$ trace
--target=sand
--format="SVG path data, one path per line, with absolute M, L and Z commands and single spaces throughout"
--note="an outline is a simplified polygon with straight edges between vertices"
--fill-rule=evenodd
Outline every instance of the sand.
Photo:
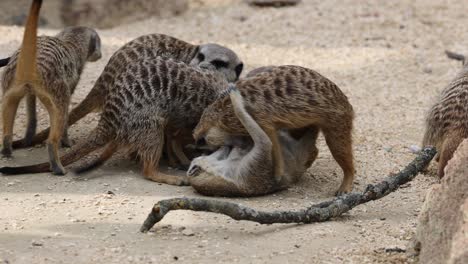
M 153 18 L 109 30 L 100 30 L 103 42 L 103 58 L 97 62 L 88 64 L 73 98 L 73 106 L 84 98 L 112 53 L 124 43 L 140 35 L 158 32 L 169 34 L 193 43 L 214 42 L 226 45 L 238 52 L 246 65 L 246 71 L 264 65 L 296 64 L 314 69 L 331 79 L 345 92 L 356 111 L 354 145 L 357 174 L 355 190 L 363 190 L 365 186 L 399 170 L 415 157 L 410 148 L 421 143 L 425 113 L 440 92 L 460 68 L 460 63 L 446 58 L 443 52 L 447 49 L 468 53 L 468 17 L 463 1 L 423 0 L 376 1 L 331 0 L 327 1 L 304 0 L 300 6 L 280 9 L 254 9 L 239 1 L 195 1 L 190 11 L 178 17 L 164 19 Z M 0 263 L 82 263 L 394 263 L 402 263 L 414 261 L 403 253 L 389 252 L 396 248 L 406 250 L 415 230 L 418 214 L 428 187 L 437 181 L 434 163 L 427 172 L 384 199 L 361 206 L 330 222 L 306 225 L 286 224 L 262 225 L 244 221 L 235 221 L 220 215 L 184 211 L 172 212 L 148 234 L 138 234 L 138 228 L 155 202 L 161 199 L 180 196 L 199 197 L 190 187 L 179 187 L 153 183 L 142 178 L 137 165 L 120 157 L 115 157 L 105 165 L 89 175 L 86 180 L 77 180 L 72 176 L 57 177 L 47 174 L 0 177 Z M 310 204 L 331 198 L 341 179 L 342 173 L 321 137 L 319 143 L 320 155 L 301 182 L 288 190 L 264 197 L 244 199 L 225 199 L 262 209 L 301 209 Z M 20 44 L 22 33 L 21 27 L 0 26 L 0 57 L 8 56 Z M 0 166 L 26 164 L 46 160 L 46 149 L 41 146 L 35 148 L 15 151 L 13 160 L 0 159 Z M 71 138 L 78 142 L 97 124 L 98 114 L 92 114 L 69 129 Z M 20 108 L 14 134 L 20 138 L 24 134 L 25 111 Z M 47 113 L 41 108 L 39 116 L 41 128 L 48 125 Z M 58 31 L 40 28 L 40 34 L 53 34 Z

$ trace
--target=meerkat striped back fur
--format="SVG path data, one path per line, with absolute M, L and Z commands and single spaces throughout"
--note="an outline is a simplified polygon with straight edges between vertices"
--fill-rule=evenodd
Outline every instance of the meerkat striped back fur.
M 82 102 L 69 113 L 68 125 L 72 125 L 88 114 L 93 111 L 101 110 L 105 103 L 107 96 L 114 85 L 114 80 L 117 75 L 123 73 L 128 66 L 144 60 L 154 59 L 158 57 L 166 59 L 170 59 L 203 68 L 215 69 L 223 73 L 226 79 L 230 82 L 236 81 L 241 73 L 243 68 L 243 64 L 236 54 L 232 50 L 217 44 L 210 44 L 194 45 L 170 36 L 162 34 L 152 34 L 139 37 L 129 42 L 123 46 L 113 54 L 90 92 Z M 50 129 L 46 129 L 35 136 L 30 144 L 22 140 L 13 142 L 13 148 L 27 147 L 32 144 L 37 144 L 46 139 Z
M 440 97 L 427 114 L 426 121 L 426 128 L 422 144 L 424 146 L 434 146 L 438 152 L 436 159 L 438 162 L 438 173 L 439 177 L 444 177 L 444 169 L 463 139 L 468 138 L 468 65 L 463 55 L 451 53 L 447 53 L 448 57 L 463 61 L 464 65 L 463 68 L 454 79 L 441 93 Z
M 67 132 L 66 128 L 68 109 L 71 96 L 75 89 L 86 62 L 98 60 L 101 56 L 100 47 L 100 38 L 94 29 L 83 27 L 74 27 L 66 28 L 54 37 L 37 37 L 37 22 L 42 0 L 34 0 L 27 21 L 23 41 L 21 48 L 11 56 L 2 78 L 3 95 L 2 104 L 3 126 L 3 144 L 2 155 L 11 157 L 12 151 L 12 143 L 13 125 L 19 102 L 23 97 L 27 96 L 28 125 L 24 141 L 30 142 L 35 132 L 36 126 L 36 96 L 44 104 L 50 116 L 51 128 L 47 143 L 51 169 L 56 174 L 64 174 L 65 172 L 58 158 L 58 144 L 62 138 L 67 142 Z
M 62 157 L 62 162 L 66 165 L 78 160 L 89 153 L 103 147 L 105 148 L 100 157 L 78 171 L 82 172 L 100 165 L 119 149 L 124 148 L 131 152 L 136 152 L 143 164 L 143 173 L 145 177 L 154 181 L 177 185 L 189 183 L 185 177 L 158 174 L 157 170 L 163 147 L 165 130 L 169 126 L 176 129 L 191 129 L 196 125 L 204 109 L 215 100 L 220 91 L 225 91 L 228 83 L 221 73 L 192 67 L 186 64 L 158 58 L 153 60 L 145 61 L 129 66 L 126 71 L 116 76 L 112 93 L 109 94 L 103 109 L 99 123 L 85 142 L 72 147 L 71 151 Z M 34 173 L 49 171 L 46 163 L 35 165 L 15 168 L 7 167 L 0 168 L 0 172 L 4 174 Z

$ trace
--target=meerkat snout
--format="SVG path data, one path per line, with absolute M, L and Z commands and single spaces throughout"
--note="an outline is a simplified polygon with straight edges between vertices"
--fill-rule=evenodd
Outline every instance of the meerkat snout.
M 102 57 L 101 48 L 101 41 L 99 35 L 92 29 L 88 29 L 91 31 L 90 34 L 90 38 L 88 52 L 88 56 L 87 61 L 92 62 L 94 62 L 98 60 Z

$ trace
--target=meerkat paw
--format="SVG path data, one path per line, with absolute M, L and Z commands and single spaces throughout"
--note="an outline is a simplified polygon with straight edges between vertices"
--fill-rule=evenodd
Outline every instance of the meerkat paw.
M 194 177 L 198 176 L 201 171 L 201 167 L 197 166 L 199 165 L 193 164 L 192 164 L 187 171 L 187 176 L 190 177 Z
M 352 190 L 352 186 L 340 186 L 340 188 L 335 192 L 335 196 L 340 196 L 351 192 Z
M 69 148 L 73 146 L 72 145 L 75 143 L 67 137 L 65 137 L 61 139 L 61 147 L 65 148 Z
M 12 144 L 12 137 L 10 136 L 5 136 L 3 139 L 3 147 L 1 152 L 3 157 L 7 157 L 8 158 L 12 156 L 12 149 L 13 151 Z
M 1 152 L 2 156 L 8 158 L 12 157 L 12 149 L 10 148 L 3 147 Z
M 174 185 L 183 186 L 189 186 L 190 184 L 189 178 L 186 176 L 181 176 L 179 181 L 175 183 L 177 184 Z
M 50 166 L 50 170 L 51 170 L 53 175 L 60 176 L 62 176 L 66 174 L 67 172 L 65 168 L 61 165 L 57 164 Z

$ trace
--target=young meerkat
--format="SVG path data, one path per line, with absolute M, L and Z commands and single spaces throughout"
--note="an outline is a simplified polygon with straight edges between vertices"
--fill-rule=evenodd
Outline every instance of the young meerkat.
M 70 102 L 70 98 L 75 89 L 86 62 L 98 60 L 101 56 L 100 47 L 100 39 L 96 31 L 90 28 L 82 27 L 71 27 L 65 29 L 54 37 L 45 36 L 37 37 L 37 25 L 39 13 L 43 0 L 34 0 L 31 6 L 30 13 L 28 17 L 21 49 L 11 56 L 4 72 L 2 81 L 3 93 L 2 105 L 3 125 L 3 144 L 2 155 L 11 157 L 12 151 L 12 142 L 13 126 L 16 113 L 20 101 L 25 95 L 27 99 L 28 124 L 24 142 L 31 142 L 36 129 L 36 96 L 43 103 L 49 114 L 51 126 L 51 132 L 48 137 L 47 146 L 51 169 L 54 174 L 64 174 L 65 172 L 60 162 L 58 152 L 58 146 L 61 140 L 64 144 L 68 144 L 67 129 L 68 109 Z
M 346 193 L 352 190 L 355 171 L 353 162 L 352 139 L 352 132 L 354 113 L 353 109 L 344 93 L 332 82 L 313 70 L 297 66 L 287 66 L 274 67 L 251 77 L 240 80 L 235 85 L 245 99 L 248 111 L 269 137 L 273 144 L 273 156 L 275 167 L 274 174 L 276 179 L 279 183 L 284 173 L 284 163 L 277 133 L 277 129 L 294 129 L 310 127 L 316 128 L 323 132 L 328 146 L 334 158 L 341 167 L 344 173 L 344 178 L 336 194 Z M 197 141 L 204 138 L 209 144 L 216 144 L 216 142 L 210 142 L 210 134 L 226 133 L 232 135 L 247 135 L 247 131 L 235 115 L 229 98 L 224 97 L 218 99 L 205 110 L 194 132 L 194 137 Z
M 128 66 L 144 60 L 154 59 L 159 57 L 176 61 L 203 68 L 215 69 L 224 74 L 225 78 L 230 82 L 236 81 L 241 73 L 244 65 L 235 52 L 223 46 L 211 43 L 198 45 L 194 45 L 170 36 L 162 34 L 151 34 L 139 37 L 129 42 L 120 48 L 112 55 L 100 76 L 87 96 L 80 104 L 71 110 L 68 121 L 68 126 L 73 124 L 88 114 L 94 111 L 100 111 L 105 104 L 107 96 L 113 88 L 115 77 L 125 71 Z M 27 147 L 31 145 L 40 143 L 46 139 L 50 129 L 46 129 L 35 135 L 31 142 L 20 140 L 13 143 L 13 148 Z
M 311 165 L 317 156 L 318 150 L 315 145 L 319 130 L 311 127 L 297 141 L 286 131 L 278 131 L 280 147 L 285 161 L 285 172 L 279 183 L 275 180 L 273 168 L 274 164 L 271 153 L 273 146 L 271 140 L 247 111 L 241 93 L 231 84 L 229 96 L 232 103 L 233 110 L 236 116 L 248 132 L 249 136 L 234 136 L 227 139 L 222 147 L 211 155 L 199 157 L 193 160 L 187 173 L 191 186 L 201 194 L 217 196 L 244 196 L 248 197 L 262 195 L 277 191 L 288 187 L 299 180 L 304 173 Z
M 119 149 L 125 149 L 131 153 L 135 152 L 143 164 L 143 175 L 148 179 L 159 182 L 178 185 L 187 184 L 188 182 L 186 177 L 167 175 L 158 172 L 158 167 L 164 144 L 164 139 L 166 128 L 177 129 L 190 129 L 194 128 L 206 107 L 215 100 L 220 91 L 225 91 L 228 83 L 223 74 L 215 70 L 206 70 L 173 61 L 158 58 L 139 62 L 131 65 L 123 72 L 115 76 L 113 89 L 108 95 L 98 124 L 85 141 L 75 146 L 61 158 L 63 164 L 67 165 L 98 149 L 104 148 L 99 157 L 77 171 L 79 173 L 101 165 Z M 9 174 L 46 172 L 48 168 L 45 163 L 36 165 L 15 168 L 7 167 L 0 168 L 0 173 Z
M 462 60 L 464 64 L 463 68 L 454 79 L 442 92 L 436 103 L 432 107 L 428 113 L 426 119 L 425 131 L 422 146 L 434 146 L 437 150 L 436 160 L 438 161 L 438 176 L 442 178 L 444 175 L 444 169 L 461 142 L 468 137 L 468 66 L 463 55 L 452 56 L 453 54 L 447 54 L 449 58 L 454 58 L 458 60 Z

